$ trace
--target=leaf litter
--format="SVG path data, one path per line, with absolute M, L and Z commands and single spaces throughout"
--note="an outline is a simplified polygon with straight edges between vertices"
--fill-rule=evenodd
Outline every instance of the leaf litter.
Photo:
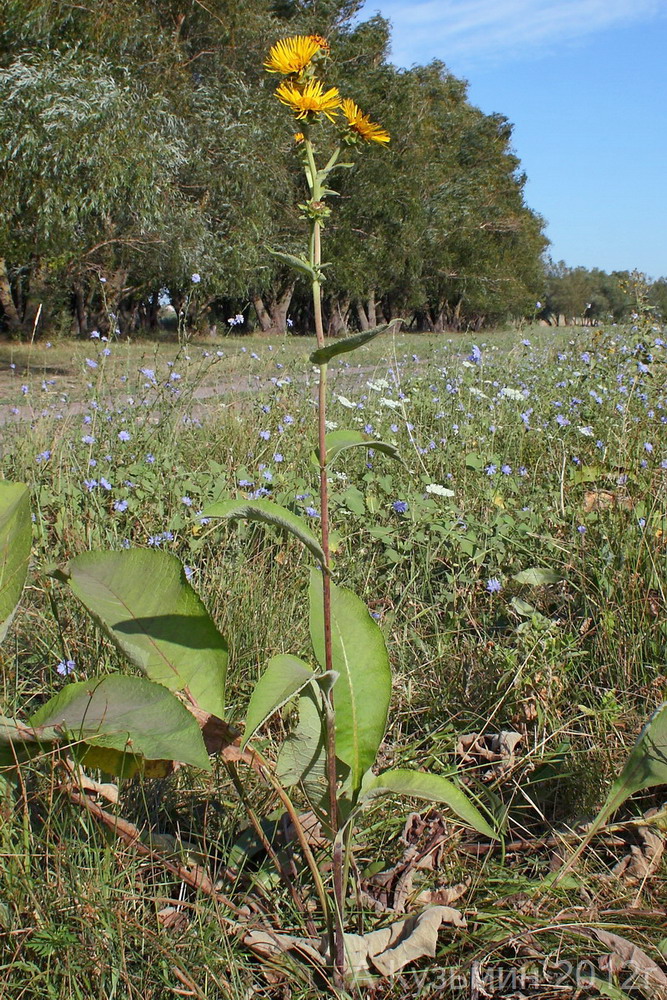
M 493 850 L 497 846 L 460 842 L 458 827 L 435 810 L 409 815 L 399 839 L 403 852 L 395 866 L 360 881 L 360 903 L 379 914 L 408 916 L 365 934 L 345 933 L 346 962 L 345 971 L 347 982 L 361 985 L 390 979 L 411 963 L 436 956 L 439 934 L 446 928 L 464 932 L 468 924 L 464 912 L 451 906 L 470 889 L 470 881 L 422 889 L 416 879 L 437 872 L 451 852 L 467 854 L 474 848 Z M 237 906 L 223 894 L 191 852 L 170 841 L 168 855 L 155 848 L 164 846 L 156 839 L 147 848 L 137 827 L 95 805 L 90 794 L 113 799 L 113 791 L 84 779 L 80 792 L 71 783 L 67 793 L 106 825 L 127 844 L 164 867 L 190 888 L 215 898 L 233 917 L 223 918 L 231 933 L 261 961 L 268 982 L 292 961 L 326 979 L 331 962 L 328 939 L 298 935 L 275 929 L 261 904 Z M 649 810 L 641 821 L 599 830 L 603 844 L 628 847 L 607 878 L 620 878 L 629 885 L 640 885 L 657 872 L 664 855 L 664 810 Z M 595 908 L 577 912 L 577 927 L 568 928 L 573 936 L 594 938 L 611 950 L 598 958 L 598 968 L 611 975 L 624 968 L 646 985 L 657 1000 L 667 1000 L 667 975 L 640 947 L 622 936 L 595 926 L 599 918 Z M 501 780 L 513 770 L 520 734 L 511 732 L 494 734 L 470 734 L 461 738 L 457 750 L 468 759 L 461 761 L 492 780 Z M 253 752 L 239 748 L 239 734 L 217 718 L 194 710 L 204 731 L 209 752 L 219 752 L 225 761 L 246 763 L 261 773 L 261 764 Z M 155 915 L 164 928 L 180 934 L 186 931 L 188 921 L 181 892 L 178 899 L 169 899 Z M 298 817 L 302 833 L 313 848 L 322 847 L 322 831 L 313 813 Z M 553 847 L 552 837 L 506 845 L 507 851 Z M 580 839 L 581 834 L 572 834 L 562 840 Z M 295 832 L 285 838 L 289 844 Z

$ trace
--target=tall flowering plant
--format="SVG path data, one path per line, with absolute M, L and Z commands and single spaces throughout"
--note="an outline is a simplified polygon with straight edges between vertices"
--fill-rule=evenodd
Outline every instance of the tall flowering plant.
M 277 99 L 291 110 L 300 126 L 294 137 L 300 148 L 309 198 L 300 206 L 310 225 L 309 252 L 308 259 L 295 258 L 290 255 L 276 254 L 294 267 L 308 274 L 311 280 L 315 329 L 318 349 L 310 359 L 319 366 L 317 459 L 319 467 L 321 518 L 321 539 L 323 554 L 322 594 L 324 665 L 327 672 L 333 671 L 333 641 L 331 623 L 331 570 L 329 540 L 328 490 L 327 483 L 330 445 L 337 442 L 327 441 L 326 422 L 327 382 L 327 363 L 339 350 L 357 346 L 355 342 L 341 343 L 326 350 L 322 314 L 322 287 L 321 232 L 331 212 L 325 200 L 334 193 L 328 186 L 330 174 L 338 167 L 351 165 L 341 163 L 339 157 L 343 147 L 365 142 L 389 143 L 391 137 L 381 126 L 371 121 L 350 98 L 342 98 L 337 87 L 328 87 L 319 77 L 329 57 L 329 43 L 319 35 L 293 37 L 281 40 L 272 47 L 265 65 L 266 71 L 284 76 L 274 93 Z M 336 795 L 334 686 L 327 693 L 328 709 L 327 746 L 328 750 L 329 822 L 333 832 L 337 829 L 341 818 Z M 341 140 L 324 167 L 317 168 L 313 131 L 327 122 L 335 127 Z M 379 328 L 363 338 L 364 342 L 384 328 Z M 354 444 L 366 444 L 362 438 Z
M 265 64 L 266 71 L 282 76 L 274 96 L 293 113 L 298 130 L 295 135 L 303 166 L 307 196 L 300 206 L 310 228 L 307 255 L 299 256 L 272 250 L 273 255 L 311 280 L 317 346 L 309 360 L 319 368 L 317 444 L 311 456 L 319 474 L 321 533 L 318 539 L 309 526 L 291 512 L 269 501 L 225 502 L 204 512 L 211 516 L 242 517 L 279 525 L 299 537 L 319 564 L 311 573 L 309 595 L 310 629 L 317 669 L 293 656 L 273 657 L 253 692 L 246 717 L 245 744 L 270 715 L 292 699 L 297 699 L 299 723 L 279 753 L 274 774 L 284 788 L 298 785 L 332 841 L 331 884 L 329 888 L 301 838 L 327 923 L 329 950 L 335 982 L 342 984 L 346 964 L 345 907 L 351 859 L 350 845 L 355 815 L 370 799 L 385 794 L 402 794 L 447 804 L 466 823 L 491 837 L 496 835 L 479 811 L 455 785 L 439 776 L 397 768 L 377 775 L 372 770 L 386 729 L 391 693 L 391 676 L 387 649 L 382 632 L 363 602 L 351 591 L 333 583 L 329 541 L 328 481 L 332 464 L 348 448 L 369 448 L 399 460 L 395 447 L 356 430 L 326 431 L 327 367 L 332 358 L 360 347 L 387 328 L 383 326 L 326 344 L 322 316 L 323 271 L 321 233 L 331 212 L 326 200 L 335 193 L 329 186 L 331 175 L 337 168 L 353 166 L 340 160 L 341 151 L 369 143 L 389 144 L 391 136 L 335 87 L 327 86 L 321 77 L 329 57 L 329 44 L 317 34 L 283 39 L 272 46 Z M 315 133 L 324 127 L 338 132 L 339 143 L 323 166 L 317 166 Z
M 303 544 L 315 562 L 309 581 L 309 622 L 315 665 L 290 654 L 272 656 L 252 692 L 241 739 L 224 721 L 228 647 L 175 555 L 154 549 L 85 552 L 50 570 L 51 576 L 71 590 L 121 653 L 144 677 L 105 674 L 70 683 L 25 720 L 0 718 L 0 764 L 17 765 L 50 745 L 70 747 L 78 762 L 127 778 L 153 761 L 160 767 L 173 760 L 210 770 L 209 753 L 219 753 L 227 764 L 255 831 L 277 868 L 315 941 L 319 930 L 298 884 L 267 838 L 235 767 L 239 760 L 250 765 L 274 792 L 292 821 L 320 906 L 325 944 L 318 954 L 320 965 L 330 965 L 335 985 L 342 986 L 347 969 L 345 908 L 351 864 L 351 839 L 356 817 L 367 802 L 383 795 L 405 795 L 445 804 L 463 823 L 492 838 L 496 833 L 463 791 L 442 776 L 397 767 L 377 774 L 376 759 L 386 729 L 391 693 L 389 658 L 382 631 L 358 596 L 334 582 L 329 543 L 328 480 L 333 463 L 350 448 L 369 448 L 398 460 L 395 447 L 356 430 L 326 430 L 327 366 L 333 357 L 354 350 L 380 333 L 385 326 L 326 343 L 323 334 L 321 232 L 328 217 L 329 177 L 340 163 L 340 150 L 370 142 L 389 143 L 389 135 L 353 102 L 319 78 L 330 54 L 326 41 L 318 36 L 300 36 L 279 41 L 270 51 L 265 68 L 281 76 L 275 96 L 294 115 L 308 194 L 302 208 L 310 229 L 307 254 L 296 256 L 273 251 L 283 262 L 309 277 L 312 287 L 317 345 L 309 360 L 319 368 L 318 432 L 311 457 L 319 478 L 322 532 L 317 536 L 308 521 L 268 499 L 221 501 L 202 511 L 203 517 L 256 520 L 290 533 Z M 0 586 L 0 643 L 7 631 L 27 575 L 32 544 L 28 489 L 21 484 L 0 484 L 0 554 L 6 553 L 6 587 Z M 253 741 L 256 733 L 276 711 L 295 701 L 299 720 L 273 761 L 267 759 Z M 330 864 L 319 866 L 292 798 L 294 790 L 315 814 L 332 847 Z M 318 167 L 313 136 L 322 127 L 336 129 L 340 141 L 324 166 Z M 116 831 L 116 819 L 75 790 L 69 796 Z M 226 899 L 231 912 L 242 912 Z

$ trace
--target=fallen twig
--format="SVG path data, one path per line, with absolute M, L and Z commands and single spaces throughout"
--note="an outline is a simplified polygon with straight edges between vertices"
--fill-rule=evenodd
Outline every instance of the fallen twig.
M 237 906 L 214 886 L 207 874 L 200 866 L 187 867 L 167 858 L 160 852 L 143 843 L 140 831 L 135 825 L 120 817 L 108 812 L 87 796 L 70 785 L 61 786 L 73 803 L 84 808 L 94 817 L 103 823 L 120 839 L 139 854 L 157 861 L 165 868 L 191 887 L 208 895 L 239 917 L 247 918 L 247 911 Z M 222 918 L 231 925 L 237 926 L 234 921 Z

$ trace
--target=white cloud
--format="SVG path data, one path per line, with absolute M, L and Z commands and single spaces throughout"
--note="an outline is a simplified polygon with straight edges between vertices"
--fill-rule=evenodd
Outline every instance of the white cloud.
M 427 62 L 433 58 L 440 58 L 456 71 L 491 61 L 503 61 L 509 57 L 539 55 L 555 46 L 575 41 L 601 31 L 667 14 L 666 0 L 421 0 L 409 4 L 399 0 L 369 0 L 364 12 L 367 17 L 377 9 L 394 23 L 392 59 L 401 66 Z

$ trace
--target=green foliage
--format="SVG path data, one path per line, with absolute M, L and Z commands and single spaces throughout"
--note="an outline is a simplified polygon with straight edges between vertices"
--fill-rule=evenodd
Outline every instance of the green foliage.
M 46 738 L 49 731 L 57 730 L 67 742 L 82 741 L 93 746 L 139 755 L 149 760 L 178 760 L 209 771 L 210 766 L 200 729 L 193 715 L 163 686 L 143 678 L 116 676 L 103 676 L 69 684 L 32 715 L 28 723 L 40 740 Z
M 276 114 L 260 67 L 269 45 L 285 27 L 281 14 L 269 1 L 235 2 L 139 4 L 126 0 L 103 0 L 92 7 L 14 0 L 0 30 L 0 84 L 4 98 L 0 114 L 0 176 L 9 206 L 0 223 L 4 258 L 24 330 L 30 334 L 37 302 L 44 301 L 42 325 L 59 321 L 83 334 L 96 327 L 131 332 L 146 323 L 155 325 L 159 290 L 166 287 L 188 326 L 227 321 L 228 311 L 254 305 L 259 321 L 285 331 L 286 302 L 305 328 L 312 310 L 305 290 L 286 277 L 294 263 L 308 276 L 311 269 L 301 250 L 306 229 L 296 207 L 304 200 L 295 178 L 292 134 Z M 374 325 L 373 311 L 411 314 L 418 324 L 438 329 L 531 309 L 541 285 L 542 222 L 523 203 L 524 179 L 510 150 L 510 128 L 500 116 L 485 116 L 468 102 L 465 85 L 439 64 L 399 72 L 388 61 L 390 24 L 379 16 L 358 24 L 353 18 L 355 4 L 336 1 L 328 7 L 292 6 L 289 30 L 327 34 L 347 77 L 341 80 L 333 60 L 330 77 L 393 133 L 391 150 L 369 149 L 359 169 L 338 174 L 343 195 L 329 249 L 337 267 L 327 272 L 327 307 L 333 332 L 358 323 Z M 198 304 L 189 295 L 193 271 L 203 275 Z M 324 133 L 318 141 L 327 157 L 332 150 Z M 267 262 L 265 245 L 276 248 Z
M 200 708 L 219 717 L 224 715 L 224 694 L 228 655 L 227 643 L 218 631 L 200 599 L 186 579 L 182 565 L 176 557 L 164 552 L 140 550 L 83 553 L 52 573 L 56 578 L 66 583 L 125 656 L 151 679 L 174 691 L 185 691 Z
M 559 878 L 571 869 L 598 832 L 603 828 L 610 818 L 631 795 L 650 788 L 667 784 L 667 704 L 663 704 L 652 716 L 642 730 L 621 772 L 614 780 L 601 809 L 589 827 L 576 850 L 559 874 Z
M 178 203 L 175 182 L 187 156 L 183 125 L 171 114 L 164 94 L 148 92 L 132 78 L 131 70 L 104 56 L 97 57 L 78 48 L 60 53 L 46 52 L 31 56 L 21 54 L 0 73 L 0 83 L 4 96 L 0 117 L 0 133 L 12 138 L 3 146 L 0 173 L 11 185 L 12 202 L 19 216 L 4 215 L 2 222 L 3 243 L 14 260 L 32 254 L 79 261 L 82 248 L 87 253 L 95 241 L 121 236 L 128 240 L 156 231 Z M 10 168 L 17 162 L 22 163 L 20 172 Z
M 312 280 L 322 280 L 322 276 L 304 259 L 293 254 L 282 252 L 267 248 L 267 250 L 275 259 L 293 269 L 307 276 Z
M 336 755 L 349 769 L 352 794 L 358 794 L 365 773 L 374 763 L 385 732 L 391 692 L 391 676 L 386 645 L 380 628 L 372 618 L 365 604 L 351 590 L 331 584 L 332 669 L 339 675 L 335 685 L 335 701 Z M 321 574 L 312 570 L 309 593 L 311 639 L 316 657 L 322 668 L 326 669 L 324 650 L 324 627 Z
M 276 776 L 287 787 L 298 785 L 302 787 L 310 803 L 317 807 L 327 793 L 326 729 L 321 694 L 316 684 L 312 683 L 302 691 L 297 703 L 297 723 L 287 736 L 280 749 L 276 765 Z
M 302 688 L 311 683 L 313 676 L 312 670 L 305 662 L 290 654 L 283 654 L 270 659 L 264 672 L 255 686 L 246 713 L 246 723 L 243 736 L 242 746 L 246 744 L 256 731 L 277 711 L 296 695 Z
M 44 729 L 38 733 L 32 726 L 0 715 L 0 766 L 11 768 L 16 764 L 26 760 L 32 755 L 40 752 L 41 746 L 40 741 L 46 742 L 56 740 L 59 736 L 55 729 Z
M 362 801 L 383 795 L 397 795 L 426 800 L 432 803 L 443 804 L 467 825 L 484 836 L 497 839 L 498 835 L 463 791 L 458 786 L 440 775 L 427 772 L 399 768 L 386 771 L 371 777 L 363 786 Z
M 598 325 L 607 322 L 631 322 L 636 326 L 640 316 L 650 318 L 643 335 L 650 334 L 650 330 L 656 321 L 667 321 L 667 299 L 665 295 L 666 282 L 663 277 L 653 282 L 640 272 L 618 271 L 608 273 L 598 268 L 569 267 L 562 261 L 555 263 L 549 259 L 546 264 L 544 301 L 541 306 L 540 315 L 554 325 L 563 317 L 566 322 L 587 323 Z
M 608 819 L 631 795 L 655 786 L 667 785 L 667 704 L 661 706 L 653 715 L 641 732 L 621 772 L 613 783 L 606 800 L 595 821 L 593 830 L 599 829 Z
M 560 574 L 551 569 L 536 567 L 532 567 L 515 574 L 512 578 L 519 584 L 530 586 L 540 586 L 552 584 L 559 582 L 562 578 Z
M 336 430 L 326 434 L 325 438 L 326 456 L 326 464 L 327 468 L 331 466 L 339 454 L 348 449 L 360 448 L 372 449 L 400 462 L 401 458 L 395 445 L 375 439 L 359 431 L 353 430 Z M 319 469 L 319 451 L 314 449 L 311 453 L 311 463 Z
M 259 81 L 258 48 L 283 18 L 298 30 L 334 26 L 352 93 L 394 132 L 390 157 L 370 149 L 359 170 L 342 176 L 339 222 L 330 235 L 336 267 L 326 274 L 331 315 L 355 308 L 361 328 L 403 310 L 435 331 L 531 308 L 540 274 L 543 223 L 526 207 L 508 121 L 470 107 L 465 88 L 438 63 L 399 74 L 387 64 L 388 25 L 351 25 L 356 3 L 220 3 L 102 4 L 89 8 L 15 3 L 2 49 L 13 110 L 22 122 L 23 154 L 37 182 L 36 127 L 54 121 L 48 154 L 73 167 L 70 133 L 85 147 L 96 124 L 110 148 L 94 162 L 110 190 L 96 190 L 89 174 L 52 178 L 53 206 L 39 189 L 7 257 L 17 301 L 55 273 L 73 285 L 80 310 L 92 312 L 91 275 L 106 277 L 92 296 L 135 309 L 167 284 L 184 318 L 191 306 L 189 271 L 204 271 L 203 308 L 251 297 L 258 315 L 284 315 L 292 295 L 306 323 L 311 309 L 288 272 L 293 266 L 311 278 L 319 348 L 309 358 L 320 366 L 318 428 L 321 441 L 327 427 L 325 366 L 340 354 L 342 385 L 359 403 L 337 396 L 336 428 L 325 436 L 326 465 L 349 449 L 347 471 L 319 477 L 323 543 L 297 513 L 314 489 L 308 459 L 313 400 L 306 379 L 276 378 L 272 359 L 264 364 L 270 396 L 259 382 L 260 353 L 245 358 L 253 390 L 247 405 L 238 397 L 205 428 L 178 398 L 181 372 L 140 368 L 141 412 L 125 394 L 104 410 L 106 368 L 101 367 L 82 444 L 34 421 L 50 446 L 35 457 L 20 431 L 8 462 L 29 469 L 37 510 L 39 558 L 88 549 L 55 572 L 113 643 L 112 653 L 80 611 L 48 582 L 49 642 L 35 630 L 15 653 L 24 702 L 42 694 L 48 657 L 59 651 L 58 673 L 80 672 L 24 723 L 0 718 L 1 761 L 45 772 L 43 749 L 64 743 L 83 765 L 130 778 L 151 760 L 177 760 L 210 770 L 199 718 L 223 747 L 227 647 L 176 554 L 151 548 L 167 544 L 185 558 L 235 637 L 236 677 L 230 715 L 247 707 L 243 746 L 224 747 L 228 774 L 261 844 L 282 878 L 256 879 L 276 892 L 273 919 L 282 928 L 289 898 L 313 936 L 312 887 L 330 940 L 342 943 L 354 826 L 375 796 L 397 794 L 438 804 L 483 836 L 496 839 L 498 832 L 448 774 L 456 755 L 470 767 L 467 780 L 484 782 L 504 829 L 541 840 L 545 814 L 542 786 L 554 787 L 569 749 L 557 730 L 580 734 L 591 718 L 612 732 L 623 710 L 615 690 L 587 683 L 596 649 L 623 629 L 657 646 L 665 624 L 652 608 L 664 596 L 657 571 L 665 531 L 656 415 L 665 405 L 649 382 L 661 361 L 635 338 L 627 353 L 623 402 L 612 401 L 617 343 L 566 359 L 557 376 L 569 409 L 539 379 L 546 366 L 532 350 L 522 367 L 494 359 L 490 344 L 404 366 L 395 339 L 380 363 L 393 377 L 349 386 L 342 355 L 355 348 L 374 358 L 376 328 L 326 347 L 320 321 L 319 225 L 329 212 L 311 202 L 298 220 L 291 140 L 271 123 L 268 88 Z M 664 708 L 645 731 L 603 809 L 612 809 L 629 794 L 664 781 Z M 254 527 L 224 525 L 241 519 L 289 532 L 317 559 L 308 591 L 310 638 L 319 669 L 281 650 L 285 635 L 299 652 L 307 646 L 302 610 L 305 585 L 285 546 L 270 545 Z M 199 793 L 204 817 L 218 810 L 244 859 L 243 894 L 254 891 L 240 837 L 222 767 L 215 791 L 188 774 L 187 797 Z M 325 132 L 309 119 L 303 144 L 313 201 L 334 193 L 322 185 L 338 162 Z M 271 839 L 287 824 L 259 817 L 268 789 L 280 798 L 300 845 L 290 847 L 289 872 Z M 331 841 L 331 881 L 304 834 L 304 805 Z M 148 145 L 117 164 L 119 141 L 131 142 L 134 103 L 145 117 Z M 31 817 L 25 808 L 22 853 L 2 842 L 8 866 L 24 878 Z M 526 759 L 506 748 L 509 725 L 521 725 L 531 737 Z M 52 936 L 50 916 L 33 952 L 48 959 L 67 935 Z M 622 621 L 611 596 L 634 586 L 633 622 Z M 106 674 L 118 650 L 149 678 Z M 373 595 L 373 616 L 354 590 L 332 583 L 334 549 L 338 577 Z M 367 833 L 375 861 L 382 851 L 371 839 L 398 827 L 392 815 Z M 407 765 L 377 773 L 383 743 Z M 392 686 L 388 642 L 396 659 L 398 713 L 389 721 Z M 399 447 L 413 459 L 386 470 L 368 449 L 398 458 Z M 31 58 L 16 52 L 17 39 L 45 41 Z M 136 246 L 156 239 L 160 251 L 139 263 Z M 268 648 L 274 654 L 246 701 L 247 689 Z M 335 985 L 340 986 L 345 955 L 334 948 Z M 507 927 L 488 922 L 489 940 L 507 939 Z M 175 827 L 184 821 L 185 782 L 179 789 Z M 281 247 L 267 264 L 258 248 L 266 241 Z M 291 618 L 276 625 L 274 605 L 290 605 Z M 257 740 L 258 729 L 282 709 L 285 716 Z M 215 539 L 203 529 L 209 516 L 222 519 Z M 645 571 L 652 584 L 648 602 L 638 583 Z M 511 592 L 532 586 L 531 605 Z M 652 309 L 643 295 L 642 337 Z M 625 494 L 585 492 L 601 483 Z M 159 158 L 149 146 L 173 136 Z M 239 760 L 254 766 L 249 779 L 235 766 Z M 556 722 L 558 697 L 571 714 Z M 651 420 L 651 440 L 634 439 Z M 300 255 L 309 228 L 310 260 Z M 476 735 L 456 744 L 461 727 Z M 195 937 L 212 933 L 204 918 Z M 25 264 L 30 239 L 38 253 Z M 30 921 L 39 917 L 28 892 Z M 608 423 L 596 440 L 600 412 Z M 260 920 L 272 906 L 265 893 Z M 98 228 L 105 240 L 89 246 Z
M 361 374 L 333 364 L 329 373 L 334 394 L 328 413 L 339 429 L 359 433 L 368 422 L 375 436 L 396 444 L 407 465 L 351 449 L 329 474 L 336 577 L 373 608 L 392 660 L 393 708 L 373 770 L 416 770 L 455 784 L 460 734 L 515 729 L 526 734 L 503 778 L 483 762 L 465 773 L 510 840 L 535 838 L 536 848 L 503 861 L 502 851 L 488 851 L 483 859 L 446 852 L 453 882 L 461 865 L 473 882 L 458 906 L 475 910 L 477 924 L 445 942 L 461 965 L 501 935 L 521 930 L 519 917 L 501 901 L 517 892 L 538 894 L 546 920 L 559 913 L 567 900 L 579 906 L 582 882 L 590 888 L 585 867 L 548 894 L 550 854 L 540 840 L 596 809 L 622 771 L 628 733 L 663 699 L 665 625 L 660 568 L 665 556 L 664 348 L 650 343 L 654 359 L 648 372 L 638 371 L 631 330 L 497 332 L 484 345 L 480 365 L 464 364 L 471 343 L 400 333 L 359 348 Z M 253 503 L 249 496 L 262 484 L 270 498 L 293 512 L 314 503 L 312 391 L 302 373 L 312 344 L 275 339 L 189 345 L 190 362 L 164 346 L 155 355 L 140 345 L 113 345 L 101 388 L 85 391 L 85 359 L 92 345 L 12 348 L 28 391 L 6 380 L 7 409 L 32 399 L 34 412 L 52 407 L 63 419 L 37 416 L 29 429 L 8 413 L 3 431 L 3 474 L 28 483 L 35 519 L 32 559 L 36 568 L 87 549 L 121 549 L 126 544 L 147 553 L 163 534 L 162 548 L 180 559 L 231 645 L 227 703 L 229 717 L 248 720 L 259 665 L 289 649 L 310 659 L 306 582 L 291 536 L 284 544 L 274 525 L 199 523 L 220 496 Z M 72 980 L 85 992 L 165 992 L 160 963 L 167 953 L 206 992 L 200 969 L 213 968 L 222 983 L 230 967 L 241 977 L 227 990 L 233 997 L 257 986 L 259 973 L 219 929 L 218 904 L 200 897 L 187 959 L 167 935 L 152 943 L 136 900 L 152 914 L 154 894 L 170 896 L 173 884 L 156 860 L 147 881 L 145 863 L 118 849 L 60 796 L 35 799 L 36 819 L 22 816 L 19 785 L 3 784 L 3 796 L 16 792 L 10 822 L 3 822 L 1 919 L 7 927 L 49 929 L 54 920 L 86 943 L 49 964 L 30 948 L 31 935 L 11 936 L 0 991 L 68 1000 Z M 240 837 L 245 817 L 223 767 L 217 767 L 213 793 L 208 774 L 182 769 L 168 781 L 153 782 L 149 762 L 58 738 L 56 745 L 31 743 L 28 716 L 43 695 L 119 667 L 119 657 L 68 590 L 32 574 L 3 653 L 3 712 L 31 796 L 57 779 L 58 744 L 76 754 L 87 775 L 99 765 L 122 773 L 119 814 L 158 833 L 178 833 L 231 864 L 228 846 Z M 297 811 L 313 804 L 327 834 L 326 706 L 321 683 L 306 686 L 256 731 L 246 747 L 276 766 Z M 382 798 L 352 814 L 356 864 L 388 870 L 402 851 L 403 809 L 397 799 Z M 242 874 L 270 888 L 264 904 L 278 922 L 302 920 L 261 848 Z M 284 817 L 265 821 L 268 793 L 241 763 L 245 795 L 280 851 Z M 618 879 L 594 881 L 607 909 L 626 907 L 618 917 L 632 938 L 628 915 L 638 890 Z M 514 577 L 527 569 L 550 570 L 559 584 L 521 584 Z M 646 907 L 662 905 L 659 875 L 642 881 Z M 622 820 L 646 808 L 651 788 L 618 808 Z M 91 414 L 95 444 L 82 446 L 80 408 Z M 339 764 L 337 795 L 346 819 L 346 765 Z M 312 893 L 295 844 L 297 890 Z M 661 924 L 634 931 L 645 943 L 665 936 Z M 82 477 L 106 475 L 113 488 L 87 489 Z M 608 852 L 590 853 L 588 868 L 606 868 Z M 59 660 L 77 661 L 67 681 L 55 667 Z M 166 388 L 172 371 L 180 373 L 179 397 Z M 42 876 L 46 856 L 59 891 Z M 559 428 L 554 414 L 564 411 L 571 424 Z M 154 367 L 156 387 L 138 369 Z M 145 420 L 146 399 L 160 424 Z M 40 389 L 46 370 L 58 384 Z M 131 431 L 132 441 L 118 444 L 118 431 Z M 447 801 L 435 808 L 457 821 Z M 215 392 L 212 405 L 193 391 Z M 566 947 L 559 928 L 553 949 Z
M 325 564 L 324 552 L 317 538 L 303 519 L 289 510 L 273 502 L 262 499 L 250 501 L 221 501 L 206 508 L 202 515 L 206 517 L 220 517 L 232 520 L 243 520 L 255 521 L 273 526 L 287 531 L 299 540 L 315 557 L 321 565 Z
M 5 638 L 23 589 L 29 566 L 32 538 L 32 529 L 30 513 L 29 490 L 24 484 L 0 481 L 0 642 Z
M 351 352 L 366 344 L 382 333 L 390 329 L 393 324 L 384 324 L 369 330 L 363 331 L 355 335 L 329 344 L 312 352 L 310 356 L 311 363 L 315 365 L 326 364 L 334 358 L 342 354 Z
M 193 715 L 163 686 L 143 678 L 116 676 L 92 677 L 88 680 L 69 684 L 48 701 L 24 723 L 0 717 L 0 762 L 5 768 L 43 753 L 52 742 L 69 746 L 89 766 L 98 767 L 110 774 L 130 775 L 135 772 L 141 758 L 149 760 L 177 760 L 208 770 L 210 766 L 199 726 Z

